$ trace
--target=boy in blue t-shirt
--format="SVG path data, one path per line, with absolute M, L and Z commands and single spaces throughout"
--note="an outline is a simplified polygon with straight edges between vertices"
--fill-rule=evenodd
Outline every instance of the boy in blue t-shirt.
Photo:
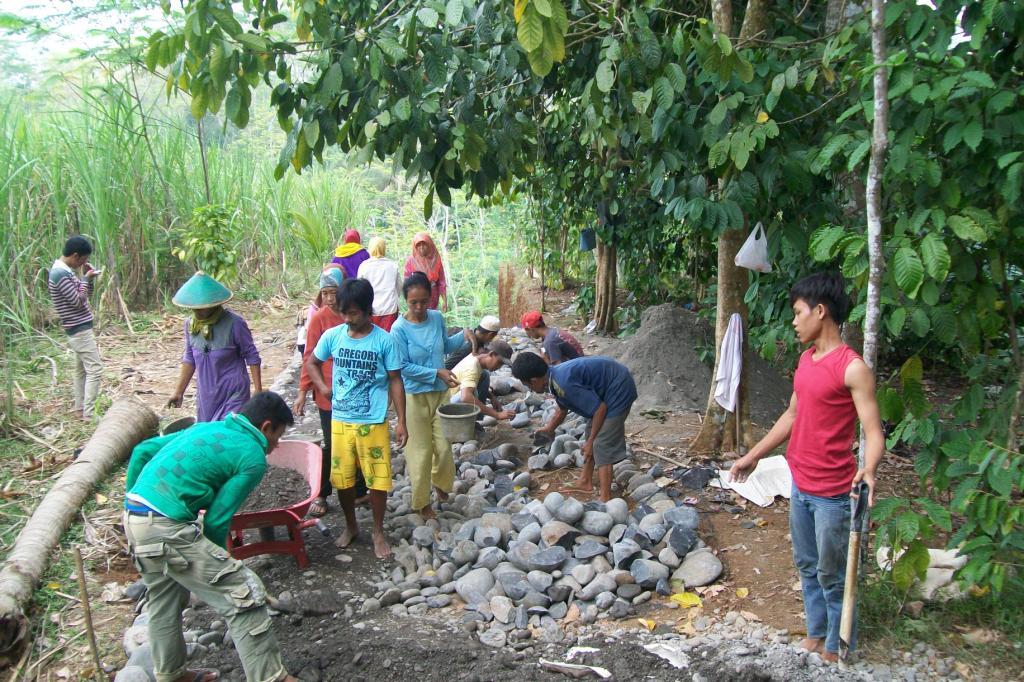
M 593 491 L 593 475 L 596 467 L 600 489 L 600 499 L 605 502 L 611 499 L 612 465 L 628 457 L 625 433 L 625 423 L 637 395 L 634 379 L 626 367 L 610 358 L 599 356 L 581 357 L 550 367 L 545 360 L 535 353 L 524 352 L 518 354 L 512 365 L 512 374 L 536 393 L 551 392 L 555 397 L 558 409 L 547 425 L 537 431 L 552 435 L 570 410 L 588 419 L 585 441 L 581 447 L 586 462 L 575 485 L 578 490 Z
M 331 483 L 335 487 L 346 518 L 346 528 L 335 544 L 339 547 L 348 547 L 359 533 L 355 512 L 356 469 L 361 470 L 367 486 L 374 520 L 373 540 L 375 554 L 380 560 L 390 556 L 391 550 L 383 530 L 383 521 L 388 493 L 391 487 L 390 441 L 386 416 L 389 399 L 393 402 L 397 418 L 395 438 L 400 447 L 407 442 L 405 395 L 400 372 L 402 364 L 391 335 L 370 322 L 373 298 L 373 287 L 364 279 L 348 279 L 338 291 L 339 308 L 346 323 L 325 332 L 308 359 L 306 369 L 317 391 L 331 398 L 332 410 Z M 322 377 L 321 364 L 329 359 L 333 360 L 332 386 L 328 386 Z

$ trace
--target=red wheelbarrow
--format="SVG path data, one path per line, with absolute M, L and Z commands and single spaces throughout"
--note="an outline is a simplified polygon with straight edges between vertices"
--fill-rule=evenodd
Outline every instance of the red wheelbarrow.
M 294 557 L 299 568 L 305 568 L 310 564 L 301 530 L 317 525 L 317 519 L 304 519 L 312 502 L 319 494 L 321 479 L 322 453 L 319 447 L 306 441 L 295 440 L 291 441 L 280 441 L 278 445 L 267 457 L 268 465 L 291 469 L 301 474 L 309 484 L 309 497 L 287 508 L 239 513 L 233 517 L 229 533 L 228 548 L 233 557 L 239 560 L 261 554 L 289 554 Z M 264 539 L 246 544 L 244 534 L 245 529 L 269 529 L 272 537 L 273 529 L 281 525 L 286 529 L 287 540 Z

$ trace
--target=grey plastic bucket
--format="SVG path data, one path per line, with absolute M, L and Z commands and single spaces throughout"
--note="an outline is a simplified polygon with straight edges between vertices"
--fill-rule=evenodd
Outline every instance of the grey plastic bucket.
M 461 403 L 449 403 L 439 406 L 436 412 L 441 421 L 441 429 L 444 436 L 450 443 L 463 443 L 475 438 L 475 423 L 480 410 L 476 405 Z

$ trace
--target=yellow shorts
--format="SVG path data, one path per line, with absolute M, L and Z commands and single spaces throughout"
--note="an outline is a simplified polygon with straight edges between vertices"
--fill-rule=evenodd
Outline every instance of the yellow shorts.
M 355 424 L 331 420 L 331 483 L 338 491 L 356 486 L 356 469 L 361 470 L 368 489 L 388 492 L 392 487 L 392 478 L 390 456 L 390 441 L 388 424 Z

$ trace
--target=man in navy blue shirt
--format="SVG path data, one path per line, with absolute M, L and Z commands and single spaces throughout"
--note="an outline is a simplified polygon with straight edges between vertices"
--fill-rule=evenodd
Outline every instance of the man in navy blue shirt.
M 581 491 L 593 491 L 593 471 L 597 466 L 601 501 L 608 501 L 611 497 L 612 465 L 628 457 L 625 436 L 625 422 L 637 394 L 633 377 L 625 366 L 609 358 L 600 356 L 582 357 L 550 367 L 538 354 L 523 352 L 518 355 L 512 365 L 512 374 L 537 393 L 551 392 L 556 398 L 557 410 L 552 420 L 539 431 L 551 435 L 564 420 L 569 410 L 581 415 L 589 420 L 585 441 L 582 447 L 585 464 L 576 485 Z

